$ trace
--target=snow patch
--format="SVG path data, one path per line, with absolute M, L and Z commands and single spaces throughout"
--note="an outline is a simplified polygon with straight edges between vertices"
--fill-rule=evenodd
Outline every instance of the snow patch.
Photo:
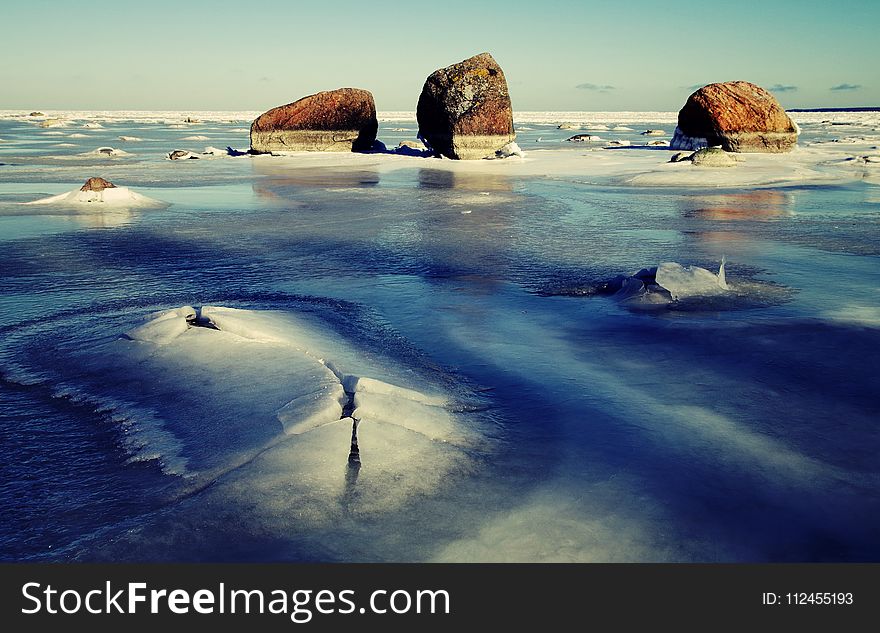
M 21 203 L 27 205 L 36 205 L 81 206 L 92 205 L 103 208 L 153 208 L 167 206 L 167 203 L 156 200 L 135 192 L 125 187 L 105 188 L 101 191 L 83 191 L 79 189 L 30 202 Z

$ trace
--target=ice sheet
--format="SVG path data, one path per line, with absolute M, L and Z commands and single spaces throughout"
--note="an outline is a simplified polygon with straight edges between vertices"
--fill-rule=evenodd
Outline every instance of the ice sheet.
M 185 306 L 149 314 L 145 323 L 127 331 L 121 339 L 99 347 L 97 353 L 84 350 L 80 365 L 90 377 L 84 386 L 76 375 L 66 377 L 64 382 L 100 401 L 103 390 L 125 397 L 130 418 L 139 404 L 148 413 L 143 420 L 165 419 L 163 428 L 179 441 L 188 466 L 187 474 L 213 477 L 244 462 L 286 436 L 306 434 L 349 415 L 363 422 L 359 435 L 368 436 L 383 425 L 396 425 L 443 444 L 449 442 L 465 447 L 479 442 L 479 432 L 450 409 L 454 397 L 425 382 L 420 389 L 392 384 L 396 371 L 366 360 L 351 346 L 314 322 L 289 313 L 253 311 L 216 306 L 197 308 Z M 346 443 L 326 448 L 326 458 L 344 463 L 350 446 Z M 143 443 L 138 449 L 161 460 L 158 450 Z M 361 375 L 366 370 L 382 378 Z M 137 395 L 141 385 L 147 397 Z

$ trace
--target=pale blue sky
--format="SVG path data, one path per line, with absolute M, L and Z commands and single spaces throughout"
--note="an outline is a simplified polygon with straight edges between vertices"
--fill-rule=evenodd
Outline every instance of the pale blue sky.
M 45 109 L 265 109 L 322 90 L 348 86 L 372 90 L 379 110 L 413 110 L 425 78 L 431 71 L 482 51 L 490 51 L 505 70 L 516 110 L 678 110 L 695 85 L 742 78 L 772 89 L 785 107 L 880 105 L 880 47 L 876 33 L 880 20 L 880 2 L 874 0 L 839 1 L 783 0 L 716 2 L 709 0 L 651 2 L 646 0 L 518 2 L 441 0 L 435 2 L 347 1 L 308 2 L 175 0 L 69 2 L 32 0 L 0 3 L 3 53 L 0 57 L 0 108 Z

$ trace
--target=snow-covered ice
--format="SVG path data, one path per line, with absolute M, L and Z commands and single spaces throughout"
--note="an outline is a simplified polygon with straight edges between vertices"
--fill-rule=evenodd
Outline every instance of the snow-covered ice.
M 24 203 L 28 205 L 45 205 L 94 210 L 98 207 L 102 209 L 108 208 L 119 209 L 150 208 L 166 207 L 167 203 L 144 196 L 126 187 L 114 187 L 96 191 L 84 191 L 78 189 L 41 199 Z

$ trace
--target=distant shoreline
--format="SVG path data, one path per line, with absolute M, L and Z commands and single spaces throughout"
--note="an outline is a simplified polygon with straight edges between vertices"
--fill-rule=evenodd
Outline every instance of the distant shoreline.
M 787 112 L 880 112 L 880 107 L 841 107 L 837 108 L 833 107 L 827 107 L 825 108 L 792 108 L 787 110 Z

